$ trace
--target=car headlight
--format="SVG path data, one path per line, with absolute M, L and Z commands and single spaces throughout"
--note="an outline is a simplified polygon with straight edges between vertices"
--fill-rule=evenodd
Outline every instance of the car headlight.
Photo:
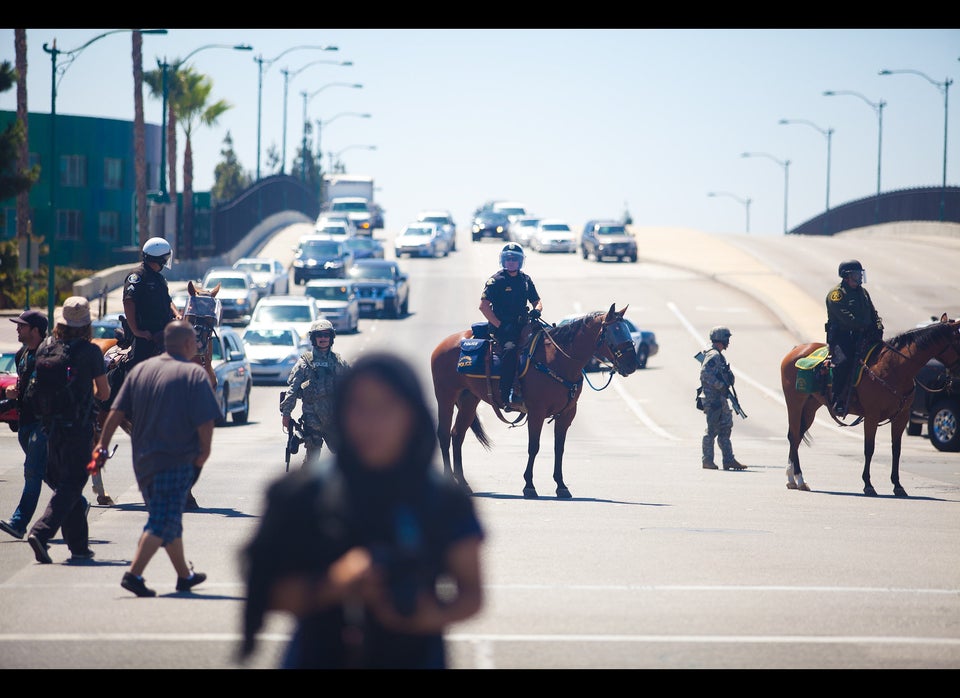
M 240 298 L 236 300 L 236 304 L 239 306 L 247 306 L 249 303 L 248 299 L 244 298 Z
M 304 265 L 304 261 L 299 259 L 297 259 L 293 261 L 293 266 L 298 268 L 302 268 Z

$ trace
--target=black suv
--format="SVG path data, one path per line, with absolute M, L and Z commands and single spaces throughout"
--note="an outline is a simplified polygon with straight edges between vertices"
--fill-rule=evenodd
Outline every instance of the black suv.
M 489 208 L 481 208 L 476 211 L 472 223 L 471 231 L 472 235 L 472 240 L 475 242 L 479 241 L 486 237 L 492 237 L 504 240 L 508 240 L 508 229 L 510 221 L 507 214 L 494 211 Z
M 907 429 L 908 435 L 919 436 L 926 423 L 929 440 L 940 451 L 960 451 L 960 377 L 953 375 L 939 360 L 931 359 L 916 375 L 914 397 Z

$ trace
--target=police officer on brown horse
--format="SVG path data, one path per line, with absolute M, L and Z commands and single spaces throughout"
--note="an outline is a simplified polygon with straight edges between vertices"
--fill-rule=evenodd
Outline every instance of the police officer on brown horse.
M 828 292 L 826 299 L 827 319 L 826 328 L 826 341 L 829 346 L 833 368 L 833 411 L 839 418 L 846 416 L 849 396 L 852 384 L 852 375 L 857 364 L 864 356 L 869 345 L 882 340 L 883 324 L 864 285 L 865 281 L 865 271 L 861 263 L 855 259 L 842 262 L 837 270 L 842 280 Z
M 126 370 L 143 360 L 164 352 L 163 332 L 170 320 L 181 319 L 180 313 L 172 302 L 167 282 L 161 271 L 169 262 L 172 251 L 170 244 L 163 237 L 153 237 L 146 241 L 142 249 L 142 264 L 125 278 L 123 292 L 123 307 L 127 323 L 134 337 L 133 344 Z
M 522 403 L 519 386 L 513 389 L 518 360 L 520 332 L 528 320 L 527 303 L 533 306 L 532 317 L 538 317 L 542 311 L 542 302 L 532 279 L 522 269 L 524 258 L 523 248 L 518 243 L 510 243 L 504 246 L 500 254 L 501 269 L 487 279 L 481 294 L 480 311 L 494 328 L 493 332 L 501 350 L 501 373 L 500 380 L 501 396 L 505 411 L 511 411 L 511 403 L 517 404 Z

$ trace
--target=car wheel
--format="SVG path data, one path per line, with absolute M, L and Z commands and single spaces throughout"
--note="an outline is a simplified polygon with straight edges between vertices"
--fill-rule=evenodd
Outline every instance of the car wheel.
M 906 431 L 909 436 L 920 436 L 922 432 L 922 423 L 918 423 L 910 421 L 907 426 Z
M 228 408 L 229 401 L 228 396 L 228 389 L 225 385 L 221 393 L 220 412 L 214 423 L 217 427 L 226 425 L 229 413 Z
M 636 263 L 638 260 L 638 258 L 636 254 L 634 254 L 630 256 L 629 261 L 632 263 Z
M 402 305 L 399 298 L 395 298 L 390 312 L 390 316 L 394 318 L 399 318 L 401 315 Z
M 234 424 L 244 424 L 248 423 L 250 402 L 250 385 L 248 384 L 244 397 L 243 406 L 242 410 L 232 413 L 232 420 Z
M 930 440 L 939 451 L 960 451 L 960 401 L 953 398 L 946 398 L 935 403 L 931 408 L 928 419 L 928 432 Z
M 401 305 L 400 314 L 405 318 L 409 313 L 409 308 L 408 306 L 409 302 L 409 298 L 406 298 Z
M 637 362 L 638 368 L 642 369 L 646 368 L 649 353 L 648 348 L 642 344 L 638 346 L 636 351 L 637 355 Z

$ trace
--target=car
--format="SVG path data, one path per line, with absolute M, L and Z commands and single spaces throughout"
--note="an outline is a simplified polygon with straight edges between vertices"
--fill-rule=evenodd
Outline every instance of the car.
M 171 300 L 173 304 L 182 315 L 190 295 L 186 289 L 177 291 L 171 295 Z
M 355 234 L 372 235 L 374 228 L 373 212 L 369 201 L 363 197 L 344 196 L 331 199 L 324 213 L 347 215 L 356 228 Z
M 447 240 L 449 251 L 456 251 L 456 225 L 452 215 L 448 210 L 436 209 L 430 210 L 423 210 L 418 213 L 417 218 L 417 222 L 432 222 L 437 224 L 441 232 Z
M 249 322 L 252 311 L 260 297 L 257 286 L 249 272 L 228 267 L 214 267 L 206 272 L 201 282 L 203 289 L 211 289 L 219 283 L 220 287 L 216 297 L 221 302 L 221 323 L 244 325 Z
M 624 223 L 612 220 L 591 220 L 585 224 L 580 241 L 580 249 L 582 258 L 586 260 L 592 257 L 599 263 L 606 258 L 611 258 L 621 261 L 637 262 L 637 242 Z
M 323 211 L 319 215 L 315 224 L 315 230 L 318 230 L 329 225 L 334 225 L 338 226 L 342 225 L 346 226 L 349 238 L 357 234 L 357 229 L 355 224 L 347 213 L 333 213 L 329 211 Z
M 537 216 L 524 215 L 516 218 L 508 225 L 508 241 L 517 243 L 524 247 L 528 247 L 530 239 L 541 219 Z
M 479 209 L 475 213 L 471 226 L 472 241 L 479 242 L 485 238 L 490 237 L 506 240 L 508 239 L 508 227 L 510 222 L 506 213 L 496 212 L 489 209 Z
M 289 273 L 282 263 L 277 258 L 261 257 L 246 257 L 238 259 L 232 266 L 233 269 L 248 271 L 257 288 L 258 293 L 262 296 L 278 294 L 287 294 L 289 290 Z
M 252 327 L 248 326 L 241 335 L 250 364 L 254 384 L 285 384 L 299 357 L 304 352 L 310 350 L 309 342 L 301 336 L 296 327 L 282 324 L 272 325 L 265 324 Z
M 304 295 L 314 298 L 321 314 L 333 324 L 337 332 L 355 333 L 359 330 L 360 307 L 355 282 L 349 279 L 317 279 L 307 282 L 304 288 Z
M 93 339 L 116 339 L 116 330 L 121 329 L 122 325 L 120 318 L 121 313 L 109 313 L 91 321 L 91 334 Z
M 239 332 L 230 326 L 220 325 L 211 337 L 212 347 L 211 365 L 217 378 L 216 396 L 221 411 L 215 422 L 216 426 L 224 426 L 231 417 L 233 424 L 247 424 L 250 411 L 250 398 L 253 382 L 251 365 Z
M 927 434 L 931 443 L 937 450 L 949 452 L 960 452 L 960 377 L 948 370 L 942 362 L 937 359 L 930 359 L 925 366 L 921 368 L 915 379 L 915 388 L 907 430 L 908 435 L 917 436 L 921 435 L 923 427 L 927 426 Z
M 294 284 L 301 285 L 312 278 L 346 278 L 353 263 L 353 255 L 342 240 L 333 239 L 327 236 L 306 235 L 301 237 L 295 251 L 295 256 L 292 264 L 293 270 Z
M 383 242 L 376 238 L 363 236 L 348 237 L 344 244 L 353 252 L 354 260 L 370 258 L 376 258 L 383 259 L 385 254 Z
M 308 296 L 289 295 L 287 296 L 271 296 L 261 299 L 254 309 L 248 328 L 263 325 L 293 325 L 301 337 L 306 338 L 311 324 L 322 317 L 314 299 Z
M 544 253 L 550 252 L 573 253 L 577 252 L 577 243 L 576 236 L 565 221 L 558 219 L 545 219 L 540 221 L 530 238 L 529 248 Z
M 316 226 L 314 231 L 317 236 L 327 236 L 342 241 L 349 239 L 353 233 L 352 225 L 342 220 L 336 221 L 327 221 Z
M 447 240 L 441 232 L 439 227 L 436 223 L 426 222 L 413 222 L 404 226 L 394 240 L 395 256 L 398 260 L 403 255 L 434 258 L 447 256 L 449 249 Z
M 623 321 L 626 325 L 634 342 L 637 358 L 638 368 L 643 369 L 647 367 L 648 358 L 657 354 L 659 349 L 655 333 L 652 331 L 638 328 L 633 321 L 624 316 Z M 588 363 L 584 370 L 595 372 L 601 370 L 602 365 L 595 355 Z M 565 324 L 581 316 L 575 315 L 567 315 L 558 322 L 558 326 Z
M 396 260 L 366 259 L 356 261 L 350 273 L 350 278 L 355 281 L 360 307 L 361 316 L 375 316 L 384 315 L 396 318 L 407 315 L 409 311 L 409 299 L 410 287 L 408 274 L 402 270 Z
M 526 207 L 523 203 L 516 201 L 494 201 L 490 203 L 490 208 L 493 212 L 506 214 L 509 222 L 512 222 L 519 217 L 527 215 L 527 211 Z
M 16 349 L 0 351 L 0 422 L 6 423 L 11 431 L 17 432 L 19 428 L 19 413 L 15 401 L 9 402 L 5 401 L 5 392 L 7 387 L 15 386 L 17 382 L 17 373 L 15 359 Z

